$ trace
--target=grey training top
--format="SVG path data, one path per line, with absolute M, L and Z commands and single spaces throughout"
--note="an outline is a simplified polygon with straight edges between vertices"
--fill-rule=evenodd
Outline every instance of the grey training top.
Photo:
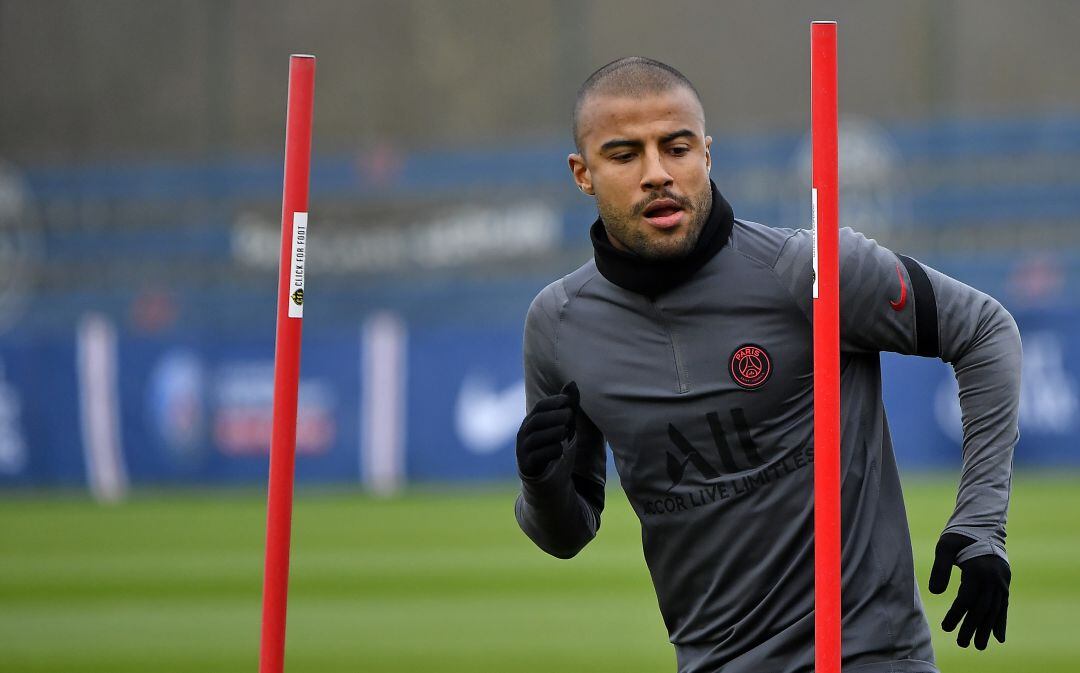
M 575 442 L 537 479 L 525 479 L 515 509 L 520 527 L 542 550 L 561 558 L 571 558 L 596 535 L 604 502 L 605 442 L 611 447 L 622 485 L 641 524 L 644 553 L 681 673 L 812 671 L 813 665 L 813 599 L 811 237 L 809 231 L 778 229 L 736 219 L 729 242 L 688 281 L 653 299 L 626 290 L 603 278 L 592 261 L 545 288 L 531 304 L 525 326 L 524 357 L 528 408 L 572 379 L 580 388 L 581 406 Z M 936 672 L 931 640 L 915 580 L 907 520 L 881 393 L 879 351 L 936 356 L 953 365 L 959 384 L 964 431 L 963 468 L 955 510 L 945 529 L 976 539 L 958 560 L 991 553 L 1005 558 L 1005 525 L 1017 421 L 1021 351 L 1016 323 L 996 300 L 909 258 L 895 254 L 848 228 L 840 233 L 841 259 L 842 522 L 843 660 L 845 672 Z

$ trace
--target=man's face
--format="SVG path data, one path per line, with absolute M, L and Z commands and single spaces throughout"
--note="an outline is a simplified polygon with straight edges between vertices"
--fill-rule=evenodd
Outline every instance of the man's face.
M 693 249 L 711 209 L 712 195 L 709 179 L 711 137 L 704 135 L 703 110 L 693 93 L 685 87 L 676 88 L 643 97 L 633 98 L 595 94 L 586 99 L 579 116 L 579 139 L 582 154 L 570 154 L 568 161 L 576 182 L 582 191 L 595 197 L 600 214 L 612 244 L 617 248 L 654 260 L 684 256 Z

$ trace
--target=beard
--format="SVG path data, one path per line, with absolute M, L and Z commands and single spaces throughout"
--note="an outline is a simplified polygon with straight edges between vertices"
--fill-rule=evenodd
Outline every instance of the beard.
M 665 189 L 653 192 L 628 210 L 621 210 L 597 199 L 599 213 L 609 237 L 637 256 L 650 261 L 659 261 L 685 257 L 693 250 L 699 239 L 712 207 L 712 186 L 706 182 L 705 188 L 699 193 L 690 197 L 680 197 Z M 662 198 L 672 199 L 688 216 L 688 222 L 679 233 L 668 233 L 654 229 L 642 220 L 642 216 L 647 207 L 654 201 Z

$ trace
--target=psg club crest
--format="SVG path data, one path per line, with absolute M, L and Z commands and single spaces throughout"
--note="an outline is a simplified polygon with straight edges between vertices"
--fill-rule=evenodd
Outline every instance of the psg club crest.
M 744 389 L 756 389 L 763 385 L 768 379 L 771 374 L 771 361 L 766 351 L 759 346 L 752 344 L 744 344 L 736 349 L 730 358 L 729 369 L 733 380 Z

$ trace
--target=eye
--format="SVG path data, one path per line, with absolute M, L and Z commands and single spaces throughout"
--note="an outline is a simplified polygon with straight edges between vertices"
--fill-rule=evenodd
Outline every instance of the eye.
M 613 160 L 621 163 L 625 163 L 633 159 L 634 156 L 633 153 L 620 153 L 611 156 L 612 161 Z
M 669 151 L 675 156 L 683 156 L 689 153 L 690 149 L 688 146 L 674 146 Z

